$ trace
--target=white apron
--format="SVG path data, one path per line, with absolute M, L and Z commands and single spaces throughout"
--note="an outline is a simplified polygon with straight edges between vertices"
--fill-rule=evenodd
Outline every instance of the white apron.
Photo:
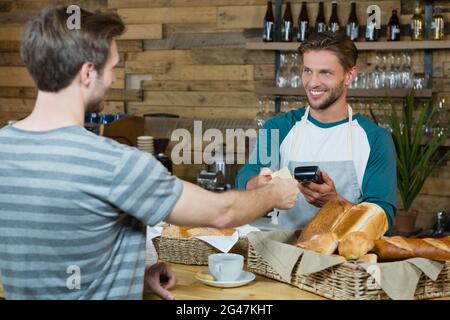
M 349 114 L 347 147 L 348 151 L 348 160 L 342 161 L 334 161 L 308 162 L 283 160 L 280 167 L 281 168 L 287 165 L 292 175 L 296 166 L 303 166 L 318 165 L 321 171 L 326 172 L 334 182 L 338 194 L 352 203 L 360 203 L 362 198 L 362 193 L 359 186 L 356 172 L 353 161 L 352 138 L 352 132 L 351 128 L 352 120 L 352 109 L 348 105 L 348 116 Z M 299 229 L 304 227 L 316 214 L 320 208 L 308 203 L 301 193 L 296 204 L 292 209 L 285 211 L 280 210 L 278 216 L 278 227 L 281 229 Z M 307 138 L 307 123 L 310 107 L 308 106 L 302 119 L 295 135 L 299 139 L 293 139 L 288 149 L 289 153 L 286 159 L 293 159 L 298 158 L 294 155 L 301 150 L 301 146 Z

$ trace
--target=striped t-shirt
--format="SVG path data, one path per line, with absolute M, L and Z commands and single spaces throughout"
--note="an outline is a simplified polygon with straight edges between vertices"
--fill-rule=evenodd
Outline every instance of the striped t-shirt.
M 145 225 L 154 225 L 165 219 L 174 207 L 182 192 L 182 182 L 170 174 L 153 156 L 92 133 L 79 126 L 73 126 L 42 132 L 32 132 L 8 126 L 0 130 L 0 271 L 6 299 L 142 299 L 145 267 Z

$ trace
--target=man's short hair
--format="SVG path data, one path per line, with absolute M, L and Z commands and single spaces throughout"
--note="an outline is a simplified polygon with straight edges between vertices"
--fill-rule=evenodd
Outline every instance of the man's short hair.
M 80 29 L 69 29 L 67 22 L 72 14 L 67 12 L 67 6 L 50 6 L 33 17 L 27 24 L 22 38 L 21 49 L 21 56 L 37 87 L 40 91 L 57 92 L 66 87 L 72 82 L 84 63 L 89 62 L 93 64 L 100 75 L 109 56 L 111 43 L 113 38 L 121 35 L 125 29 L 124 23 L 116 13 L 89 12 L 80 8 Z
M 316 51 L 327 50 L 335 53 L 345 71 L 348 71 L 357 64 L 358 53 L 357 48 L 351 39 L 343 32 L 333 32 L 327 31 L 325 32 L 313 33 L 299 46 L 299 52 L 302 58 L 305 53 L 309 51 Z

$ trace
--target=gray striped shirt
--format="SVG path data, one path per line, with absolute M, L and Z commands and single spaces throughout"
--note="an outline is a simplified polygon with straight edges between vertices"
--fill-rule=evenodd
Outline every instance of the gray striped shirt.
M 0 268 L 6 299 L 142 299 L 145 264 L 145 225 L 155 225 L 164 219 L 172 210 L 182 191 L 182 182 L 170 174 L 153 156 L 92 133 L 79 126 L 72 126 L 44 132 L 30 132 L 8 126 L 0 130 Z

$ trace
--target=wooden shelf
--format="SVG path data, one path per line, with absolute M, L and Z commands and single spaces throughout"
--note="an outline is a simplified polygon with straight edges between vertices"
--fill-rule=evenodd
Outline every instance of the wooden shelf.
M 387 98 L 403 98 L 407 96 L 410 90 L 408 89 L 370 89 L 366 90 L 360 89 L 351 89 L 347 92 L 349 97 L 364 97 Z M 305 90 L 302 88 L 289 88 L 267 87 L 257 87 L 255 91 L 258 95 L 290 96 L 305 96 Z M 415 97 L 420 98 L 431 98 L 433 91 L 430 89 L 423 90 L 415 90 Z
M 432 50 L 443 49 L 450 49 L 450 40 L 444 40 L 440 41 L 406 41 L 390 42 L 386 41 L 368 42 L 354 42 L 358 50 L 366 51 L 371 50 L 424 50 L 428 49 Z M 247 50 L 269 50 L 292 51 L 296 51 L 301 44 L 297 42 L 264 42 L 256 40 L 255 41 L 247 42 L 246 47 Z

